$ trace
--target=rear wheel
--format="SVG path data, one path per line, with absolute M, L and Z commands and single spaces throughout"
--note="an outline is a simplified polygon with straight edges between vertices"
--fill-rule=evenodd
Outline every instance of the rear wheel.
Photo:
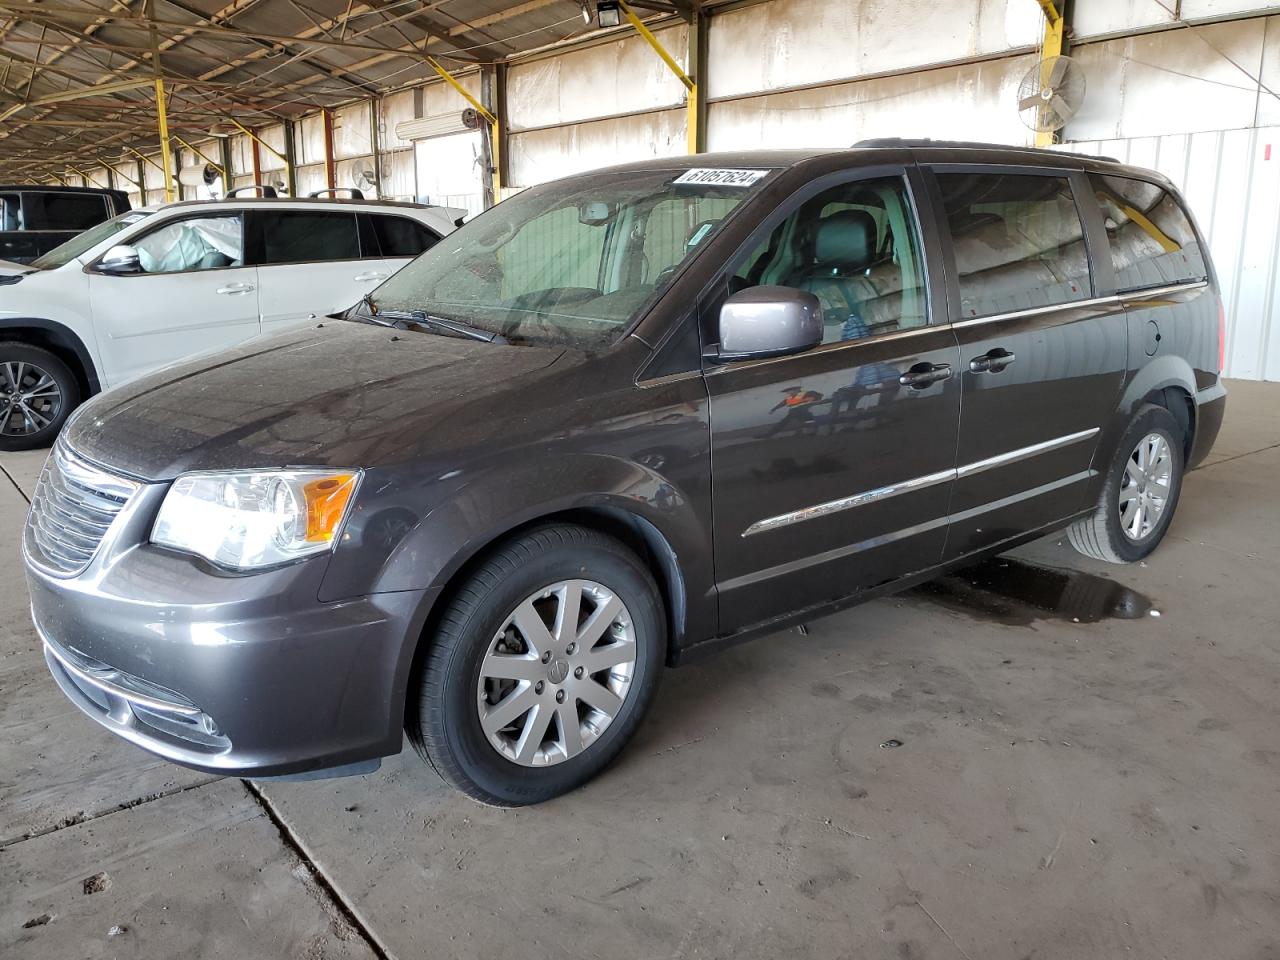
M 50 446 L 70 413 L 80 403 L 80 389 L 75 376 L 63 361 L 47 350 L 17 341 L 0 342 L 0 451 L 16 451 Z
M 1120 442 L 1093 514 L 1074 523 L 1068 530 L 1069 543 L 1084 555 L 1109 562 L 1132 563 L 1147 557 L 1163 538 L 1172 520 L 1180 492 L 1184 465 L 1184 435 L 1180 424 L 1166 408 L 1154 405 L 1144 405 L 1138 412 Z
M 594 531 L 571 524 L 537 528 L 501 547 L 475 571 L 450 604 L 433 639 L 407 723 L 412 743 L 446 781 L 480 802 L 503 806 L 537 803 L 570 791 L 602 771 L 630 739 L 652 700 L 664 659 L 665 631 L 659 593 L 647 569 L 622 544 Z

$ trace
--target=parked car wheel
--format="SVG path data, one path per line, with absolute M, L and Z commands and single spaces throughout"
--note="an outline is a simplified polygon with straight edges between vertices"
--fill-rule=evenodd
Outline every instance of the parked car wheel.
M 554 525 L 534 529 L 501 547 L 468 578 L 443 615 L 430 647 L 408 716 L 409 736 L 418 751 L 446 781 L 478 801 L 501 807 L 540 803 L 574 789 L 603 770 L 631 738 L 653 698 L 664 661 L 666 634 L 661 598 L 653 578 L 638 558 L 614 539 L 578 525 Z
M 1184 435 L 1181 426 L 1167 408 L 1145 404 L 1138 412 L 1119 444 L 1094 513 L 1074 523 L 1068 530 L 1068 541 L 1082 554 L 1100 560 L 1117 563 L 1132 563 L 1147 557 L 1162 540 L 1172 520 L 1180 492 L 1184 467 Z
M 47 447 L 53 442 L 66 419 L 80 401 L 80 387 L 73 373 L 62 360 L 47 350 L 17 341 L 0 342 L 0 450 L 13 451 Z

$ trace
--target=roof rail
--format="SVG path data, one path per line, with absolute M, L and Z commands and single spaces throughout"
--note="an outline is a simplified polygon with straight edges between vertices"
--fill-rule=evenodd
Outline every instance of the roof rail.
M 254 183 L 234 188 L 225 193 L 224 199 L 229 199 L 239 195 L 243 191 L 260 191 L 260 196 L 264 198 L 275 198 L 279 196 L 274 186 Z
M 889 137 L 865 139 L 854 143 L 852 148 L 956 148 L 998 150 L 1011 152 L 1038 153 L 1046 152 L 1041 148 L 977 141 L 961 141 L 937 140 L 930 138 L 898 138 Z M 1120 163 L 1119 159 L 1108 156 L 1085 154 L 1072 154 L 1078 156 L 1109 162 Z
M 345 192 L 349 195 L 348 199 L 357 200 L 365 200 L 363 192 L 359 189 L 355 188 L 339 188 L 335 187 L 314 191 L 307 194 L 308 198 L 319 198 L 328 195 L 336 197 L 339 192 Z

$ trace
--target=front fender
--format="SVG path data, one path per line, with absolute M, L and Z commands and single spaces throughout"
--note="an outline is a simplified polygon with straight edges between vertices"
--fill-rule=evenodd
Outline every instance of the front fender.
M 352 519 L 322 585 L 322 599 L 328 601 L 371 593 L 442 588 L 465 563 L 512 531 L 541 518 L 576 510 L 611 510 L 645 521 L 663 538 L 679 568 L 690 604 L 712 595 L 711 538 L 700 490 L 685 491 L 652 467 L 604 454 L 556 452 L 540 459 L 506 467 L 490 467 L 474 477 L 458 477 L 463 481 L 421 517 L 402 489 L 379 492 L 377 475 L 366 477 L 360 513 Z

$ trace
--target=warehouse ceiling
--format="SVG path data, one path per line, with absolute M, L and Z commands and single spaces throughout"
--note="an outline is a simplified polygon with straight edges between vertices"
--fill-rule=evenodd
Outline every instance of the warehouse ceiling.
M 191 140 L 230 118 L 252 127 L 408 86 L 435 76 L 427 56 L 451 71 L 499 61 L 589 32 L 577 0 L 230 0 L 0 0 L 0 182 L 62 171 L 67 163 L 118 162 L 124 146 L 153 151 L 157 146 L 153 51 L 157 51 L 166 91 L 171 132 Z

